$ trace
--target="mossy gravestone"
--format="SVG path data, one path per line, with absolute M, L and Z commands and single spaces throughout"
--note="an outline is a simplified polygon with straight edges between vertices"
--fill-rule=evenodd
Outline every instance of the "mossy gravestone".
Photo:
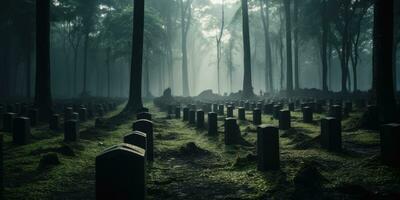
M 204 128 L 204 111 L 202 110 L 198 110 L 196 113 L 197 117 L 196 115 L 197 120 L 196 127 L 200 129 L 203 128 Z
M 275 170 L 279 170 L 280 166 L 279 140 L 279 132 L 278 128 L 270 126 L 264 125 L 260 125 L 257 130 L 257 146 L 258 170 L 262 171 Z
M 224 135 L 224 139 L 225 145 L 229 145 L 238 144 L 240 140 L 241 135 L 240 134 L 240 130 L 238 125 L 237 124 L 236 119 L 232 118 L 226 118 L 225 120 L 224 129 L 225 127 Z
M 222 115 L 220 116 L 224 115 L 224 105 L 222 104 L 221 103 L 218 107 L 218 115 Z
M 137 146 L 145 150 L 147 149 L 146 136 L 146 134 L 142 132 L 138 131 L 133 131 L 133 132 L 125 136 L 124 137 L 124 143 L 126 143 L 132 145 Z
M 218 104 L 213 104 L 212 107 L 213 112 L 217 113 L 218 111 Z
M 399 145 L 400 139 L 400 124 L 386 124 L 381 127 L 380 136 L 381 156 L 382 160 L 385 164 L 397 167 L 400 167 L 400 143 Z
M 321 147 L 330 151 L 341 151 L 342 147 L 341 125 L 341 123 L 338 119 L 331 117 L 326 117 L 321 120 Z
M 262 122 L 261 117 L 261 110 L 259 108 L 255 108 L 253 111 L 253 124 L 256 125 L 260 125 L 262 123 L 261 120 Z
M 86 113 L 88 113 L 86 108 L 80 108 L 78 114 L 79 112 L 79 117 L 80 121 L 84 122 L 86 121 L 88 117 L 87 116 L 88 114 Z
M 25 117 L 18 117 L 14 119 L 13 126 L 13 143 L 19 145 L 24 145 L 28 143 L 28 139 L 30 134 L 31 124 L 30 119 Z
M 278 104 L 279 105 L 274 105 L 273 108 L 273 117 L 274 119 L 278 119 L 279 117 L 280 110 L 282 109 L 282 106 Z
M 190 108 L 186 107 L 184 108 L 183 109 L 183 121 L 188 121 L 189 119 L 189 109 Z
M 194 110 L 189 110 L 189 124 L 194 125 L 195 125 L 196 121 L 196 111 Z
M 312 123 L 313 121 L 313 112 L 311 108 L 309 107 L 304 107 L 303 109 L 302 107 L 303 121 L 305 123 Z
M 143 120 L 138 120 L 133 123 L 133 131 L 138 131 L 142 132 L 146 134 L 146 150 L 147 160 L 149 161 L 153 161 L 154 159 L 154 153 L 153 149 L 154 144 L 153 127 L 153 122 L 149 120 L 141 119 Z
M 74 142 L 79 140 L 79 124 L 77 120 L 68 120 L 64 125 L 64 141 L 69 142 Z
M 64 120 L 65 122 L 71 119 L 72 119 L 73 109 L 72 107 L 66 107 L 64 110 Z
M 228 105 L 230 106 L 227 106 L 227 117 L 233 117 L 233 115 L 234 107 L 232 105 Z
M 176 119 L 180 119 L 181 117 L 181 108 L 178 106 L 176 106 L 175 109 L 175 117 Z
M 265 104 L 263 108 L 264 115 L 265 114 L 272 114 L 273 112 L 273 107 L 274 105 L 270 103 L 266 104 Z
M 152 115 L 150 113 L 146 112 L 140 112 L 142 113 L 138 113 L 136 114 L 137 120 L 144 119 L 148 120 L 152 120 Z
M 289 110 L 281 110 L 279 114 L 279 129 L 283 130 L 287 130 L 291 128 L 291 115 Z
M 139 147 L 127 144 L 121 144 L 105 150 L 103 153 L 96 157 L 96 161 L 95 166 L 96 170 L 95 174 L 96 180 L 96 200 L 108 200 L 112 199 L 119 200 L 138 199 L 144 200 L 146 197 L 146 171 L 145 150 Z
M 49 121 L 49 128 L 52 130 L 56 130 L 60 129 L 60 116 L 57 114 L 53 114 L 55 115 L 52 115 Z
M 342 121 L 342 107 L 339 105 L 332 105 L 330 108 L 330 113 L 329 117 L 331 117 L 335 118 L 340 121 Z
M 244 120 L 242 121 L 246 120 L 245 108 L 243 107 L 239 107 L 238 110 L 238 116 L 239 120 Z
M 217 135 L 218 131 L 217 118 L 217 113 L 213 112 L 209 112 L 211 113 L 208 113 L 208 134 L 211 135 Z

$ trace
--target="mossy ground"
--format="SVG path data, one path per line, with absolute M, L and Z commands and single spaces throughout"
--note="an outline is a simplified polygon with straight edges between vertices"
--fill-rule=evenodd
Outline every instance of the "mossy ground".
M 264 173 L 257 171 L 255 155 L 256 127 L 251 124 L 252 117 L 249 111 L 246 116 L 249 121 L 239 121 L 243 138 L 252 146 L 225 146 L 223 142 L 223 116 L 219 117 L 219 136 L 207 136 L 207 129 L 196 129 L 180 119 L 167 119 L 166 114 L 148 103 L 155 123 L 155 161 L 148 164 L 148 178 L 147 183 L 148 199 L 301 199 L 296 190 L 293 180 L 303 163 L 312 163 L 325 178 L 319 199 L 359 199 L 369 197 L 385 199 L 400 193 L 400 170 L 382 165 L 379 160 L 379 137 L 378 132 L 359 130 L 353 125 L 360 116 L 360 112 L 354 112 L 342 122 L 343 128 L 344 151 L 340 153 L 332 153 L 321 149 L 318 142 L 319 128 L 319 119 L 324 115 L 314 114 L 315 123 L 309 124 L 302 123 L 301 112 L 292 112 L 292 130 L 280 132 L 281 170 Z M 94 199 L 94 158 L 106 148 L 122 142 L 123 136 L 130 132 L 134 118 L 129 116 L 115 126 L 105 129 L 94 128 L 94 120 L 81 124 L 81 140 L 76 143 L 64 143 L 62 131 L 53 132 L 48 130 L 45 125 L 37 127 L 32 131 L 33 137 L 30 145 L 20 146 L 11 145 L 11 133 L 5 133 L 5 199 Z M 48 152 L 54 152 L 58 154 L 61 164 L 47 168 L 38 168 L 41 157 Z M 278 121 L 273 119 L 268 115 L 263 115 L 263 123 L 277 125 Z M 192 142 L 196 143 L 197 151 L 187 150 Z M 108 118 L 115 115 L 119 112 L 108 113 Z

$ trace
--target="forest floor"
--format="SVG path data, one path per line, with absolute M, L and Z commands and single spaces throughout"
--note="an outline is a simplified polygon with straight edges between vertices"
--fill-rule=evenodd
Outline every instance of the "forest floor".
M 152 103 L 148 103 L 155 125 L 154 134 L 155 162 L 146 164 L 148 168 L 147 189 L 148 199 L 299 199 L 400 199 L 400 170 L 382 165 L 379 160 L 379 136 L 377 132 L 357 129 L 356 124 L 361 115 L 360 111 L 353 112 L 342 122 L 344 151 L 340 153 L 332 153 L 321 149 L 318 141 L 319 129 L 319 120 L 323 115 L 314 114 L 314 124 L 306 124 L 302 122 L 301 112 L 292 112 L 292 128 L 288 131 L 280 131 L 281 170 L 264 173 L 257 170 L 255 152 L 256 128 L 252 123 L 251 111 L 246 114 L 247 121 L 239 121 L 243 138 L 253 145 L 245 146 L 238 145 L 226 146 L 223 141 L 223 116 L 219 116 L 219 135 L 212 137 L 207 135 L 207 129 L 196 129 L 180 119 L 168 119 L 165 113 L 156 108 Z M 12 138 L 10 133 L 5 133 L 4 155 L 5 159 L 5 199 L 94 199 L 95 186 L 95 157 L 108 147 L 121 143 L 123 136 L 130 132 L 135 117 L 128 117 L 114 126 L 106 128 L 94 128 L 94 120 L 80 124 L 81 140 L 76 143 L 63 143 L 63 131 L 49 131 L 46 125 L 35 127 L 32 131 L 33 138 L 30 144 L 23 146 L 14 146 L 11 142 Z M 40 165 L 40 160 L 49 155 L 58 157 L 60 162 L 53 165 Z M 276 125 L 278 121 L 273 119 L 268 115 L 263 115 L 262 123 Z M 107 117 L 112 117 L 122 109 L 122 104 L 116 112 L 109 113 Z M 236 110 L 233 115 L 238 116 Z

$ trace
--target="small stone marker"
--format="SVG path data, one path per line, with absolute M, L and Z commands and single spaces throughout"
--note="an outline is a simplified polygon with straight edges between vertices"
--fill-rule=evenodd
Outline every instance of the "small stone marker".
M 311 108 L 309 107 L 305 107 L 302 109 L 303 115 L 303 122 L 306 123 L 312 123 L 313 121 L 313 113 Z
M 279 141 L 279 132 L 278 128 L 270 126 L 264 125 L 262 125 L 258 127 L 257 132 L 257 146 L 258 170 L 262 171 L 275 170 L 279 170 L 280 166 L 280 162 Z
M 253 111 L 253 124 L 256 125 L 260 125 L 262 123 L 261 120 L 262 122 L 261 117 L 261 110 L 259 108 L 255 108 Z
M 213 112 L 209 112 L 211 113 L 208 113 L 208 134 L 211 135 L 217 135 L 218 131 L 218 130 L 217 113 Z
M 273 112 L 273 104 L 269 103 L 267 105 L 266 103 L 263 107 L 263 113 L 266 114 L 272 114 Z
M 196 113 L 197 116 L 196 117 L 197 120 L 196 127 L 200 129 L 203 128 L 204 128 L 204 111 L 202 110 L 198 110 Z
M 180 119 L 181 117 L 181 110 L 180 106 L 176 106 L 175 109 L 175 117 L 176 119 Z
M 339 151 L 343 148 L 342 147 L 341 124 L 340 121 L 335 118 L 331 117 L 326 117 L 321 120 L 321 147 L 330 151 Z
M 108 200 L 113 199 L 118 200 L 139 199 L 143 200 L 146 199 L 146 171 L 145 150 L 139 147 L 127 144 L 121 144 L 107 149 L 101 154 L 97 156 L 95 166 L 96 170 L 95 174 L 96 182 L 96 200 Z
M 79 111 L 79 120 L 83 122 L 87 121 L 88 115 L 87 117 L 88 113 L 86 108 L 80 108 Z
M 328 116 L 335 118 L 340 121 L 342 121 L 342 107 L 339 105 L 332 105 L 330 108 L 330 115 Z
M 150 113 L 146 112 L 140 112 L 142 113 L 138 113 L 136 114 L 137 120 L 143 119 L 150 120 L 151 122 L 152 118 L 152 115 Z
M 189 119 L 189 109 L 190 108 L 186 107 L 184 108 L 183 109 L 183 121 L 188 121 Z
M 146 133 L 145 133 L 138 131 L 133 131 L 133 132 L 123 137 L 125 138 L 123 140 L 124 142 L 125 143 L 139 147 L 145 150 L 147 149 L 146 142 Z
M 237 124 L 236 119 L 232 118 L 226 118 L 225 120 L 224 129 L 225 127 L 224 134 L 224 139 L 225 145 L 229 145 L 236 144 L 236 143 L 240 137 L 240 130 Z
M 194 110 L 190 110 L 189 113 L 189 124 L 194 125 L 196 124 L 196 111 Z
M 227 106 L 227 117 L 233 118 L 231 117 L 235 116 L 233 115 L 234 107 L 232 105 L 228 105 L 230 106 Z
M 149 161 L 153 161 L 154 159 L 154 139 L 153 126 L 153 122 L 149 120 L 147 120 L 141 119 L 143 120 L 138 120 L 133 123 L 133 131 L 139 131 L 145 133 L 146 135 L 147 143 L 146 141 L 147 146 L 146 150 L 147 160 Z
M 295 104 L 292 102 L 288 104 L 288 108 L 290 112 L 291 110 L 291 112 L 295 111 Z
M 30 131 L 31 125 L 30 119 L 25 117 L 18 117 L 14 119 L 13 126 L 13 143 L 19 145 L 24 145 L 28 143 L 28 139 L 30 135 Z
M 72 107 L 66 107 L 64 110 L 64 120 L 65 122 L 72 119 L 73 109 Z
M 244 104 L 245 110 L 249 111 L 250 109 L 250 104 L 247 100 Z
M 218 112 L 218 104 L 213 104 L 212 107 L 212 111 L 216 113 Z
M 246 120 L 246 116 L 245 109 L 244 107 L 239 107 L 238 110 L 238 116 L 239 120 L 244 120 L 242 121 Z
M 222 104 L 221 103 L 218 107 L 218 115 L 222 115 L 220 116 L 224 115 L 224 105 Z
M 400 124 L 387 124 L 382 126 L 380 133 L 380 137 L 381 155 L 382 160 L 385 164 L 396 167 L 400 168 L 400 147 L 399 143 L 400 139 Z
M 16 116 L 16 115 L 17 114 L 13 113 L 8 112 L 8 113 L 3 114 L 3 131 L 8 132 L 12 132 L 13 130 L 13 121 Z
M 49 128 L 52 130 L 56 130 L 60 129 L 60 116 L 58 114 L 54 114 L 54 116 L 53 114 L 49 121 Z
M 279 116 L 279 129 L 283 130 L 287 130 L 291 128 L 291 115 L 289 110 L 281 110 Z
M 64 141 L 69 142 L 75 142 L 79 140 L 79 124 L 77 120 L 68 120 L 64 125 Z
M 278 119 L 279 117 L 280 111 L 282 108 L 282 106 L 277 104 L 278 105 L 274 105 L 273 108 L 273 118 Z

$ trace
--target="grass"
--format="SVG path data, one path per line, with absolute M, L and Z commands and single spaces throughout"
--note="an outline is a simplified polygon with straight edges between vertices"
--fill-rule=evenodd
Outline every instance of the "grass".
M 379 159 L 379 138 L 377 132 L 354 129 L 354 124 L 360 113 L 356 112 L 342 122 L 344 127 L 353 127 L 345 130 L 343 136 L 345 150 L 341 153 L 332 153 L 321 149 L 318 142 L 319 128 L 319 121 L 324 115 L 314 114 L 315 123 L 303 124 L 301 112 L 292 112 L 292 130 L 280 132 L 281 170 L 264 173 L 257 171 L 255 155 L 256 150 L 254 145 L 248 147 L 239 145 L 227 146 L 223 144 L 223 117 L 219 117 L 219 136 L 207 136 L 207 129 L 196 129 L 180 119 L 167 119 L 165 114 L 149 102 L 148 106 L 152 112 L 155 125 L 154 129 L 155 161 L 148 164 L 148 179 L 147 183 L 148 199 L 302 199 L 306 199 L 298 193 L 293 181 L 305 162 L 315 166 L 326 180 L 323 184 L 321 198 L 336 199 L 354 199 L 368 194 L 383 198 L 400 192 L 400 171 L 380 164 Z M 134 118 L 130 117 L 120 121 L 117 125 L 107 129 L 94 128 L 94 120 L 81 124 L 81 140 L 76 143 L 64 143 L 62 132 L 51 132 L 43 125 L 32 130 L 34 138 L 29 145 L 15 146 L 11 144 L 11 134 L 5 132 L 5 199 L 77 199 L 94 199 L 94 165 L 95 157 L 108 147 L 122 142 L 123 136 L 130 132 Z M 247 121 L 238 121 L 244 139 L 252 144 L 256 143 L 256 127 L 251 123 L 252 117 L 251 112 L 246 112 Z M 56 152 L 61 164 L 44 169 L 38 169 L 40 159 L 48 152 Z M 262 122 L 266 124 L 277 125 L 278 121 L 273 119 L 268 115 L 263 115 Z M 188 147 L 195 149 L 194 153 L 188 154 Z M 118 111 L 108 114 L 108 118 L 116 115 Z M 195 142 L 195 148 L 189 145 Z M 347 192 L 357 189 L 355 193 Z

